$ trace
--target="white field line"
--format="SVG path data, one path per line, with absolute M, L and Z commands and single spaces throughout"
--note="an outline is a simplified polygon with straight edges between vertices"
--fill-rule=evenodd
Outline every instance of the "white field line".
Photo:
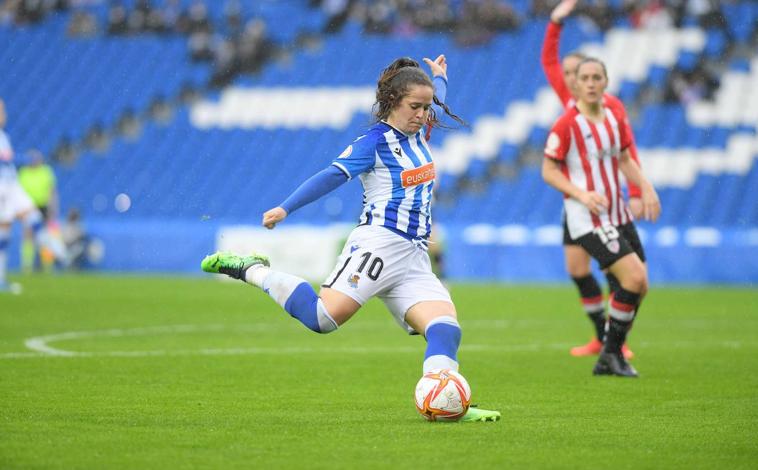
M 257 325 L 178 325 L 85 331 L 76 331 L 33 337 L 25 340 L 25 345 L 32 352 L 18 352 L 0 353 L 0 359 L 19 359 L 49 357 L 150 357 L 177 356 L 274 355 L 309 354 L 313 353 L 332 354 L 374 354 L 419 353 L 419 346 L 396 347 L 397 346 L 343 347 L 309 347 L 287 346 L 263 347 L 211 348 L 133 351 L 72 351 L 54 347 L 50 343 L 88 338 L 106 337 L 147 336 L 165 334 L 230 331 L 234 332 L 261 331 L 274 330 L 273 325 L 259 324 Z M 500 344 L 464 344 L 459 348 L 465 352 L 534 352 L 544 350 L 567 350 L 575 344 L 546 343 L 518 344 L 514 345 Z M 757 346 L 758 343 L 747 343 L 739 341 L 721 341 L 706 343 L 699 341 L 683 342 L 666 342 L 666 346 L 678 349 L 701 348 L 707 346 L 714 346 L 726 349 L 737 349 Z M 492 321 L 491 326 L 502 328 L 509 326 L 509 321 Z M 648 347 L 652 344 L 644 341 L 635 343 L 642 347 Z

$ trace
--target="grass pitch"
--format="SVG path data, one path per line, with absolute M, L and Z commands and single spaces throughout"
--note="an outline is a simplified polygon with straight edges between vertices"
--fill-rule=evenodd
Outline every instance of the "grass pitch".
M 121 469 L 278 468 L 578 468 L 598 466 L 616 468 L 755 468 L 758 455 L 758 294 L 752 289 L 652 288 L 629 340 L 641 378 L 636 380 L 591 376 L 594 358 L 570 358 L 568 348 L 588 340 L 592 332 L 570 285 L 547 287 L 456 285 L 452 288 L 464 333 L 460 354 L 461 370 L 472 386 L 475 403 L 502 411 L 503 420 L 496 423 L 427 423 L 414 412 L 412 391 L 420 375 L 424 339 L 404 335 L 378 301 L 372 301 L 340 330 L 324 337 L 310 332 L 278 308 L 267 296 L 246 285 L 197 279 L 68 276 L 23 278 L 23 296 L 0 296 L 0 468 Z

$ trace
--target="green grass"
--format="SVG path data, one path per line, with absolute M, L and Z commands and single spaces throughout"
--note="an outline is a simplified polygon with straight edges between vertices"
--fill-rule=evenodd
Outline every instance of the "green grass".
M 630 339 L 640 380 L 590 376 L 593 358 L 571 358 L 567 348 L 590 338 L 591 326 L 583 317 L 572 287 L 455 285 L 452 290 L 465 335 L 460 355 L 461 370 L 472 386 L 475 403 L 501 410 L 504 419 L 497 423 L 426 423 L 416 414 L 411 396 L 423 358 L 424 339 L 403 334 L 380 303 L 373 301 L 335 334 L 320 336 L 306 330 L 253 287 L 204 279 L 65 276 L 23 278 L 24 295 L 0 297 L 0 468 L 6 469 L 375 468 L 575 468 L 599 466 L 617 468 L 755 468 L 758 454 L 758 292 L 745 289 L 652 288 Z M 27 338 L 78 331 L 44 343 L 57 350 L 79 353 L 70 357 L 34 354 L 23 344 Z

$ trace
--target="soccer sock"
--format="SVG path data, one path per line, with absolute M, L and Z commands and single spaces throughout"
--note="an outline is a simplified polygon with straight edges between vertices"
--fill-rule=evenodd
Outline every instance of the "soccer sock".
M 427 342 L 423 365 L 423 374 L 435 369 L 451 369 L 458 372 L 457 353 L 461 339 L 461 330 L 456 318 L 449 316 L 443 316 L 433 319 L 427 326 L 424 335 Z
M 620 352 L 635 318 L 635 310 L 640 298 L 640 294 L 631 292 L 622 287 L 612 295 L 609 304 L 609 322 L 605 345 L 606 351 L 613 352 Z
M 38 211 L 34 211 L 25 218 L 24 222 L 25 226 L 29 228 L 33 234 L 34 239 L 38 247 L 44 247 L 49 249 L 53 254 L 57 260 L 59 260 L 65 264 L 67 259 L 66 256 L 65 248 L 61 241 L 54 237 L 45 229 L 41 213 Z
M 247 270 L 244 277 L 246 282 L 261 288 L 293 317 L 299 321 L 308 328 L 318 333 L 330 333 L 338 328 L 337 324 L 328 313 L 322 301 L 309 283 L 298 277 L 285 273 L 274 271 L 264 266 L 254 266 Z
M 609 297 L 615 292 L 622 288 L 617 277 L 610 272 L 606 272 L 606 278 L 609 288 Z
M 583 307 L 589 318 L 595 328 L 597 340 L 603 341 L 605 330 L 605 310 L 603 304 L 602 292 L 596 279 L 592 274 L 582 277 L 572 277 L 579 291 Z
M 10 237 L 10 229 L 2 227 L 0 230 L 0 284 L 4 284 L 6 281 L 7 257 L 7 251 L 9 243 Z
M 22 271 L 28 272 L 32 271 L 34 267 L 35 257 L 36 253 L 35 252 L 34 242 L 25 238 L 22 243 L 21 252 L 21 263 Z

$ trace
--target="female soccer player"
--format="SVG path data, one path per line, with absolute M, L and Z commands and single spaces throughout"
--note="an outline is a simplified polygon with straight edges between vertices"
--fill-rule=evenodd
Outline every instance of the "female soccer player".
M 424 59 L 434 75 L 434 84 L 416 61 L 406 58 L 398 59 L 383 71 L 378 81 L 374 108 L 376 123 L 344 150 L 329 166 L 306 181 L 280 205 L 264 213 L 262 224 L 271 230 L 294 211 L 326 194 L 352 178 L 359 177 L 364 187 L 364 208 L 358 225 L 351 233 L 333 271 L 323 284 L 319 294 L 302 278 L 270 269 L 268 258 L 258 255 L 244 257 L 226 253 L 216 253 L 205 258 L 200 265 L 204 271 L 225 274 L 258 287 L 268 294 L 292 316 L 317 333 L 330 333 L 347 321 L 373 296 L 381 298 L 399 324 L 410 333 L 422 333 L 428 341 L 422 371 L 437 369 L 458 369 L 457 355 L 461 334 L 455 307 L 448 292 L 432 271 L 426 244 L 431 230 L 431 204 L 435 173 L 431 153 L 422 131 L 425 124 L 439 125 L 432 103 L 461 123 L 444 103 L 447 64 L 443 54 L 435 60 Z M 500 419 L 500 412 L 470 408 L 463 421 L 487 421 Z
M 643 218 L 654 221 L 658 218 L 661 208 L 657 193 L 630 155 L 631 136 L 618 111 L 605 105 L 603 97 L 608 81 L 605 65 L 597 59 L 587 58 L 580 62 L 576 70 L 576 106 L 566 111 L 553 126 L 547 140 L 542 169 L 543 180 L 564 194 L 565 221 L 569 237 L 599 262 L 601 269 L 606 269 L 618 279 L 620 287 L 612 293 L 609 304 L 609 318 L 604 345 L 593 371 L 594 375 L 615 375 L 633 377 L 638 375 L 634 368 L 626 362 L 621 350 L 634 319 L 636 310 L 647 290 L 647 274 L 645 265 L 639 255 L 641 247 L 631 214 L 623 199 L 619 183 L 619 172 L 641 189 Z
M 19 293 L 21 288 L 18 284 L 8 283 L 6 279 L 7 261 L 7 252 L 10 240 L 11 223 L 17 219 L 21 220 L 24 226 L 33 236 L 33 240 L 38 246 L 48 248 L 62 264 L 67 265 L 65 249 L 60 241 L 52 237 L 44 227 L 42 215 L 19 183 L 18 176 L 14 162 L 14 152 L 9 138 L 4 130 L 7 118 L 4 101 L 0 98 L 0 294 L 6 292 Z
M 591 270 L 590 256 L 583 248 L 572 241 L 564 224 L 564 233 L 563 242 L 566 269 L 579 290 L 583 307 L 595 329 L 595 338 L 585 345 L 574 347 L 570 351 L 573 356 L 595 355 L 600 352 L 605 331 L 606 315 L 601 289 Z M 575 75 L 576 67 L 580 61 L 586 58 L 584 54 L 577 52 L 570 53 L 561 61 L 559 57 L 560 36 L 563 21 L 573 12 L 578 0 L 563 0 L 553 9 L 544 39 L 541 59 L 543 70 L 551 86 L 567 110 L 575 106 Z M 630 156 L 639 164 L 636 147 L 624 105 L 617 97 L 604 92 L 603 99 L 604 105 L 617 112 L 630 137 L 631 143 L 629 147 Z M 642 215 L 640 189 L 629 181 L 629 207 L 634 217 L 639 219 Z M 606 273 L 610 291 L 614 292 L 618 287 L 618 281 L 612 273 Z M 625 357 L 630 360 L 634 355 L 625 343 L 622 348 Z M 645 257 L 641 247 L 638 254 L 644 263 Z

